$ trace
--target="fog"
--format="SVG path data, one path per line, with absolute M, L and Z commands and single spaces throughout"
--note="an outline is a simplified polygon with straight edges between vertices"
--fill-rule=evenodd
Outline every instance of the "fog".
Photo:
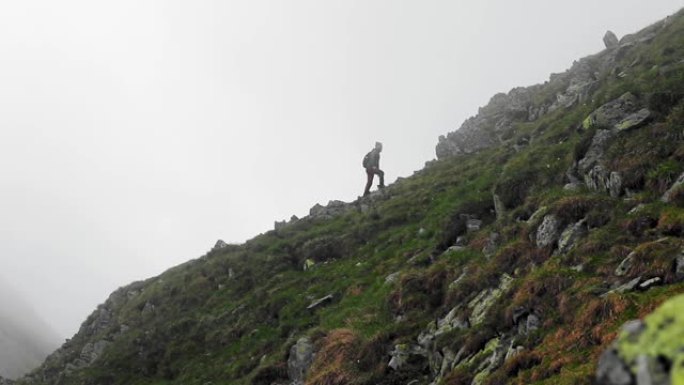
M 59 338 L 24 302 L 22 298 L 10 288 L 0 282 L 0 376 L 13 379 L 38 366 L 50 352 L 59 346 Z
M 352 200 L 362 193 L 366 178 L 360 160 L 377 140 L 385 143 L 381 163 L 389 182 L 419 169 L 433 157 L 438 136 L 453 130 L 497 92 L 545 81 L 550 73 L 564 71 L 576 59 L 602 50 L 602 36 L 609 28 L 622 37 L 683 8 L 684 0 L 518 1 L 277 0 L 219 1 L 120 1 L 112 2 L 27 0 L 0 4 L 0 274 L 62 338 L 71 336 L 90 312 L 119 286 L 157 274 L 174 265 L 207 252 L 218 238 L 238 243 L 273 227 L 273 221 L 305 214 L 312 205 L 333 199 Z

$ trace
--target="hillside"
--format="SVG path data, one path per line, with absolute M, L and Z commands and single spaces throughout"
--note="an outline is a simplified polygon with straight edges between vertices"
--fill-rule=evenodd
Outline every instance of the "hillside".
M 20 384 L 303 384 L 315 385 L 350 384 L 592 384 L 633 384 L 637 375 L 667 376 L 682 361 L 675 353 L 648 355 L 640 344 L 612 344 L 625 322 L 646 316 L 666 300 L 684 292 L 684 189 L 684 11 L 621 40 L 607 33 L 606 50 L 575 62 L 567 72 L 553 75 L 547 83 L 497 95 L 458 130 L 440 138 L 436 149 L 438 160 L 381 191 L 351 203 L 337 202 L 315 206 L 308 217 L 292 220 L 239 246 L 220 243 L 206 255 L 171 269 L 156 277 L 120 288 L 92 313 L 75 335 Z M 684 338 L 666 338 L 677 352 L 684 346 Z
M 38 367 L 53 349 L 58 346 L 58 339 L 45 323 L 27 307 L 21 298 L 0 282 L 0 375 L 9 378 L 17 378 Z

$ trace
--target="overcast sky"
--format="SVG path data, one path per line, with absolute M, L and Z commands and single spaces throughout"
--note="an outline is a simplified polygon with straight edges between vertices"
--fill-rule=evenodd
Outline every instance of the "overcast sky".
M 274 220 L 305 215 L 313 204 L 333 199 L 354 200 L 366 183 L 360 160 L 378 139 L 385 144 L 381 164 L 390 182 L 398 176 L 408 176 L 433 157 L 437 137 L 457 128 L 495 93 L 547 80 L 550 73 L 566 70 L 574 60 L 603 49 L 602 36 L 608 28 L 620 35 L 633 32 L 684 7 L 684 0 L 520 0 L 474 1 L 399 0 L 91 1 L 0 1 L 0 257 L 0 278 L 21 294 L 61 337 L 72 336 L 86 316 L 117 287 L 161 273 L 167 268 L 207 252 L 218 238 L 237 243 L 272 228 Z

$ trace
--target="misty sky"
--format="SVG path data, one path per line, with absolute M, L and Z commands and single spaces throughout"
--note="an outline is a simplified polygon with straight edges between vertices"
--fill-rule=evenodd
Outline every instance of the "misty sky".
M 433 157 L 437 137 L 457 128 L 495 93 L 547 80 L 550 73 L 566 70 L 575 59 L 600 51 L 607 28 L 621 35 L 633 32 L 684 7 L 684 0 L 589 0 L 405 1 L 399 0 L 91 1 L 1 1 L 0 7 L 0 279 L 15 288 L 62 338 L 72 335 L 89 313 L 119 286 L 157 274 L 174 265 L 207 252 L 218 238 L 238 243 L 273 227 L 273 221 L 306 214 L 313 204 L 333 199 L 352 200 L 361 193 L 366 179 L 360 160 L 378 139 L 384 143 L 381 165 L 390 181 L 419 169 Z

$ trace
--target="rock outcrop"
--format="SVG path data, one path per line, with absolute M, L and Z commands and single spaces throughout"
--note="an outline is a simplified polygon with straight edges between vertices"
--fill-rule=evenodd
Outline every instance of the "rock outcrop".
M 680 295 L 667 301 L 642 321 L 638 320 L 628 322 L 623 326 L 618 338 L 615 342 L 600 358 L 596 375 L 597 383 L 603 385 L 639 385 L 646 384 L 661 385 L 670 384 L 675 385 L 683 383 L 684 379 L 684 311 L 684 295 Z
M 311 341 L 308 337 L 302 337 L 291 347 L 287 363 L 287 370 L 288 376 L 291 381 L 291 385 L 303 385 L 305 380 L 306 374 L 314 359 L 315 358 L 314 347 Z
M 628 52 L 638 45 L 650 42 L 659 30 L 665 26 L 666 22 L 660 22 L 636 34 L 625 36 L 621 41 L 609 30 L 603 39 L 606 46 L 605 50 L 595 55 L 584 58 L 574 63 L 570 69 L 563 73 L 551 75 L 548 81 L 543 84 L 524 88 L 516 88 L 507 93 L 501 93 L 494 96 L 487 105 L 479 109 L 478 114 L 466 120 L 459 129 L 439 137 L 436 152 L 438 160 L 458 155 L 474 153 L 501 144 L 508 144 L 517 149 L 521 145 L 526 146 L 533 138 L 525 138 L 524 143 L 519 143 L 516 134 L 516 124 L 534 121 L 549 113 L 589 102 L 601 79 L 617 74 L 616 62 Z M 629 115 L 621 115 L 619 120 L 612 124 L 618 131 L 636 128 L 650 118 L 651 112 L 645 109 L 632 110 Z M 549 95 L 541 100 L 538 95 Z

